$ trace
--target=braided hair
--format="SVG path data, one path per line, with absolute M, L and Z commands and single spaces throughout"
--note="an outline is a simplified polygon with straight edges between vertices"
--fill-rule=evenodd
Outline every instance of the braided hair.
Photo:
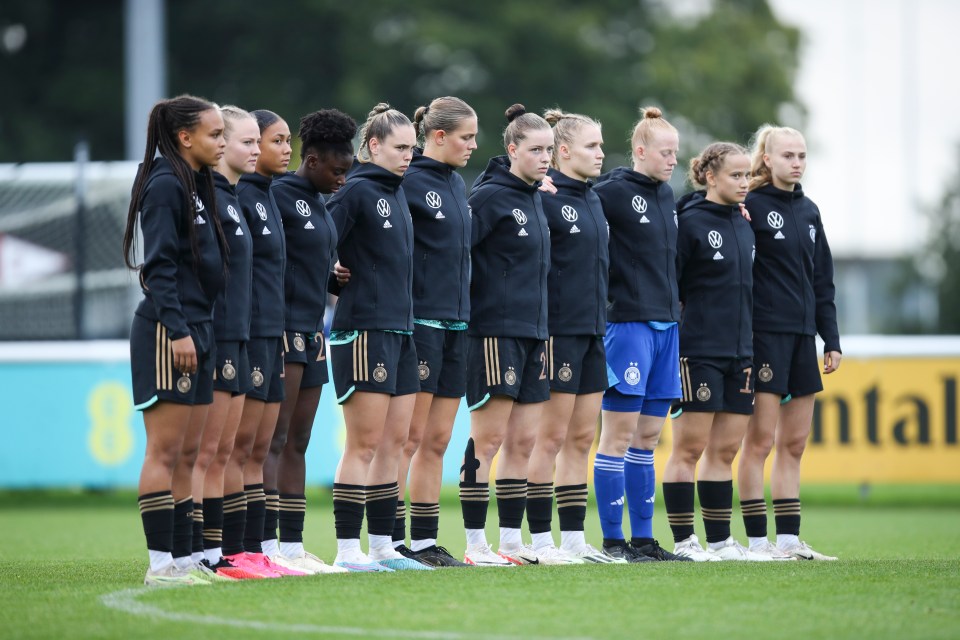
M 727 156 L 732 155 L 747 155 L 746 150 L 738 144 L 727 142 L 716 142 L 709 145 L 696 157 L 691 160 L 688 177 L 691 183 L 703 187 L 707 186 L 706 172 L 711 172 L 716 175 L 722 167 Z

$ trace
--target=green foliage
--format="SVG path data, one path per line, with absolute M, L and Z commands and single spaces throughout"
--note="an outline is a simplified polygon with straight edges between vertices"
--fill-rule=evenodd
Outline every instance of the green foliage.
M 920 269 L 928 278 L 934 282 L 939 303 L 939 318 L 938 329 L 941 334 L 960 334 L 960 253 L 960 183 L 955 179 L 948 182 L 939 203 L 929 213 L 928 218 L 930 227 L 929 238 L 926 249 L 921 255 Z
M 765 0 L 716 0 L 704 15 L 675 18 L 667 3 L 656 0 L 612 0 L 601 3 L 560 0 L 553 2 L 451 2 L 368 0 L 358 3 L 311 0 L 206 2 L 167 0 L 168 94 L 188 92 L 251 109 L 268 107 L 285 117 L 295 132 L 300 115 L 334 105 L 362 121 L 375 103 L 385 100 L 407 113 L 438 95 L 458 95 L 474 106 L 480 118 L 480 146 L 472 169 L 479 170 L 486 157 L 502 153 L 500 138 L 505 108 L 517 101 L 538 112 L 556 105 L 593 116 L 604 123 L 609 168 L 627 160 L 629 135 L 640 105 L 658 104 L 680 130 L 687 156 L 711 138 L 744 141 L 760 123 L 777 119 L 782 110 L 803 113 L 792 92 L 799 39 L 797 30 L 779 23 Z M 19 3 L 9 21 L 26 23 L 31 34 L 25 49 L 11 57 L 13 64 L 0 66 L 0 81 L 22 89 L 6 98 L 0 121 L 0 161 L 68 159 L 74 138 L 83 131 L 90 135 L 95 159 L 117 158 L 122 156 L 122 4 L 119 0 L 77 3 L 36 0 Z

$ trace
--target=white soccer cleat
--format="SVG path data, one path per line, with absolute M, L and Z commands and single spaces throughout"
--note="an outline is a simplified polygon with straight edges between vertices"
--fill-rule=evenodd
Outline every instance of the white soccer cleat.
M 520 545 L 515 547 L 505 547 L 501 546 L 496 554 L 515 565 L 537 565 L 541 564 L 539 554 L 529 545 Z
M 311 553 L 304 551 L 303 555 L 296 557 L 291 557 L 280 554 L 273 559 L 274 562 L 288 568 L 305 572 L 312 575 L 319 574 L 346 573 L 349 572 L 346 568 L 326 564 L 323 560 Z
M 484 543 L 479 545 L 468 545 L 464 554 L 464 563 L 470 565 L 481 567 L 514 567 L 514 563 L 493 552 L 489 544 Z
M 721 560 L 726 561 L 744 561 L 765 562 L 774 560 L 769 556 L 753 552 L 742 545 L 731 536 L 726 539 L 719 547 L 712 547 L 708 548 L 707 553 L 713 554 Z
M 192 570 L 186 570 L 178 568 L 173 563 L 163 569 L 155 571 L 151 569 L 147 570 L 144 580 L 145 585 L 151 587 L 184 586 L 191 586 L 208 585 L 212 582 L 200 576 L 202 575 L 197 569 L 195 574 Z
M 583 561 L 583 563 L 589 564 L 626 563 L 626 560 L 621 561 L 601 552 L 589 544 L 584 544 L 580 549 L 572 550 L 561 547 L 561 550 L 566 552 L 570 555 Z
M 835 561 L 839 558 L 820 553 L 811 548 L 807 543 L 800 541 L 799 544 L 791 545 L 778 546 L 779 550 L 799 560 Z
M 793 556 L 780 550 L 775 544 L 765 539 L 760 545 L 751 545 L 748 550 L 751 553 L 768 556 L 773 561 L 793 561 L 797 559 Z
M 714 554 L 707 552 L 702 548 L 696 535 L 692 535 L 685 539 L 676 543 L 673 554 L 678 556 L 685 557 L 697 562 L 712 562 L 722 560 Z
M 548 546 L 533 550 L 541 565 L 554 565 L 561 566 L 566 565 L 585 564 L 584 560 L 564 550 L 553 545 Z

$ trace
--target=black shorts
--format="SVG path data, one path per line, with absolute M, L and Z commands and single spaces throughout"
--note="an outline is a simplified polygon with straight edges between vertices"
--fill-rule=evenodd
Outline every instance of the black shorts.
M 521 403 L 534 403 L 547 401 L 550 396 L 549 383 L 547 372 L 546 342 L 534 338 L 486 337 L 468 336 L 467 404 L 471 411 L 481 407 L 494 395 L 507 396 Z
M 134 409 L 145 410 L 160 400 L 192 405 L 212 404 L 213 384 L 213 369 L 216 356 L 216 346 L 211 322 L 190 325 L 189 330 L 197 353 L 198 367 L 196 374 L 183 374 L 173 366 L 172 340 L 168 336 L 167 328 L 158 321 L 150 320 L 135 314 L 131 328 L 130 347 Z
M 282 339 L 278 338 L 251 338 L 247 343 L 247 349 L 250 368 L 250 379 L 252 387 L 247 393 L 247 397 L 270 403 L 281 402 L 285 397 L 285 391 L 283 381 L 283 360 Z
M 417 353 L 420 387 L 420 391 L 443 397 L 460 398 L 465 394 L 467 365 L 466 354 L 466 331 L 436 328 L 428 325 L 415 324 L 413 335 Z
M 216 359 L 213 373 L 214 377 L 213 387 L 215 391 L 229 392 L 234 396 L 246 394 L 252 388 L 251 371 L 247 351 L 247 343 L 243 341 L 216 341 Z
M 549 339 L 547 348 L 548 372 L 550 390 L 564 393 L 587 394 L 605 391 L 609 385 L 607 373 L 605 350 L 603 338 L 599 336 L 554 336 Z
M 343 404 L 355 391 L 381 393 L 397 396 L 415 393 L 420 390 L 416 351 L 412 335 L 376 330 L 355 331 L 351 339 L 331 343 L 331 355 L 335 390 L 338 403 Z
M 756 391 L 798 397 L 813 394 L 823 390 L 815 337 L 801 334 L 777 333 L 755 331 L 753 335 L 754 341 L 754 361 L 757 365 L 756 378 Z
M 329 381 L 329 374 L 327 365 L 326 344 L 323 334 L 319 332 L 312 334 L 304 334 L 300 332 L 286 331 L 283 339 L 284 359 L 286 364 L 304 364 L 304 370 L 300 385 L 301 389 L 323 386 Z
M 754 397 L 753 361 L 749 358 L 714 358 L 680 357 L 681 384 L 683 396 L 678 407 L 684 411 L 703 412 L 727 412 L 748 415 L 753 415 Z

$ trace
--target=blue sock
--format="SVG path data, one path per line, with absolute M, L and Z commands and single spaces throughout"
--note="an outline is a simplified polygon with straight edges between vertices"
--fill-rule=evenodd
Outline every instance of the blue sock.
M 655 475 L 653 451 L 631 448 L 626 451 L 624 471 L 625 486 L 631 529 L 632 538 L 653 539 L 652 520 L 654 509 L 655 483 Z
M 597 453 L 594 462 L 594 486 L 602 532 L 605 540 L 624 540 L 624 535 L 622 529 L 624 494 L 624 459 L 605 455 Z

